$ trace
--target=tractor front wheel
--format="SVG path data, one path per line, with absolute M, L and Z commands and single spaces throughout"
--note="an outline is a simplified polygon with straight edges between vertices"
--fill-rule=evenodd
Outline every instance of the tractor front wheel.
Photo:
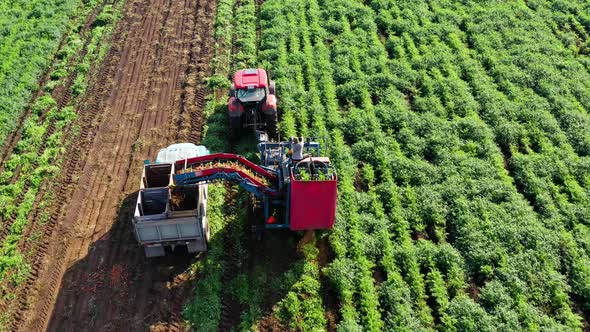
M 211 235 L 209 223 L 207 223 L 205 233 L 205 237 L 206 243 L 210 243 Z
M 270 81 L 269 86 L 269 92 L 271 95 L 275 95 L 276 97 L 276 85 L 275 81 Z

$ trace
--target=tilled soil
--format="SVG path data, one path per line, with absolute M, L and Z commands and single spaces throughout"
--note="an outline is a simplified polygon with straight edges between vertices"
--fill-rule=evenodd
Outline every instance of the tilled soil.
M 129 0 L 113 41 L 113 45 L 83 103 L 79 107 L 80 131 L 69 148 L 64 165 L 64 175 L 53 186 L 60 201 L 52 215 L 52 231 L 46 234 L 46 248 L 38 259 L 38 276 L 23 295 L 28 304 L 19 315 L 17 328 L 23 331 L 111 331 L 184 330 L 181 317 L 182 304 L 190 287 L 191 276 L 186 270 L 195 257 L 179 251 L 163 259 L 146 259 L 134 239 L 130 222 L 143 161 L 154 157 L 157 150 L 179 139 L 198 142 L 201 135 L 203 92 L 202 77 L 207 76 L 211 50 L 215 1 L 199 0 Z

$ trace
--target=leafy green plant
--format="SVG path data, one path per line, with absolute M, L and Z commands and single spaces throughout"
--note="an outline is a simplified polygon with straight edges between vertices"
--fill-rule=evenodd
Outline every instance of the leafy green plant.
M 24 110 L 32 94 L 38 87 L 38 81 L 43 72 L 47 70 L 52 64 L 52 58 L 57 49 L 64 34 L 70 33 L 78 17 L 85 17 L 85 13 L 96 5 L 96 0 L 83 5 L 74 0 L 68 0 L 48 3 L 40 0 L 18 1 L 0 4 L 0 28 L 3 32 L 0 36 L 0 57 L 2 61 L 0 68 L 0 143 L 3 143 L 7 134 L 15 129 L 18 117 Z M 51 76 L 53 80 L 63 77 L 63 71 L 55 70 Z M 60 54 L 56 55 L 60 60 Z

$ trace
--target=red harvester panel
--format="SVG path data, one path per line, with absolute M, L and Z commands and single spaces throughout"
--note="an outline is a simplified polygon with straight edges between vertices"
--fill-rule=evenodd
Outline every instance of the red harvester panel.
M 234 79 L 233 79 L 236 89 L 244 89 L 249 87 L 247 86 L 252 86 L 255 88 L 265 88 L 267 84 L 267 72 L 263 69 L 244 69 L 242 70 L 238 70 L 234 75 Z
M 332 229 L 335 220 L 337 196 L 337 180 L 315 181 L 304 181 L 296 180 L 291 174 L 290 197 L 290 230 Z

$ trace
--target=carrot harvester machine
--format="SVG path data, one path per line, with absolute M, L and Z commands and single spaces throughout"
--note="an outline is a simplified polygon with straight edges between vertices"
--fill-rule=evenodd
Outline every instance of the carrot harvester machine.
M 308 230 L 331 229 L 335 220 L 337 197 L 337 174 L 329 159 L 320 155 L 320 144 L 308 139 L 303 142 L 304 157 L 300 160 L 293 160 L 290 154 L 294 144 L 292 140 L 277 142 L 262 141 L 258 145 L 260 164 L 254 163 L 240 155 L 225 153 L 209 154 L 205 147 L 185 143 L 172 145 L 158 154 L 164 156 L 153 163 L 146 161 L 133 223 L 136 237 L 145 248 L 147 257 L 164 255 L 164 247 L 186 244 L 190 252 L 205 251 L 209 235 L 209 226 L 206 219 L 207 185 L 214 181 L 231 181 L 252 194 L 258 222 L 254 226 L 255 230 L 271 229 Z

